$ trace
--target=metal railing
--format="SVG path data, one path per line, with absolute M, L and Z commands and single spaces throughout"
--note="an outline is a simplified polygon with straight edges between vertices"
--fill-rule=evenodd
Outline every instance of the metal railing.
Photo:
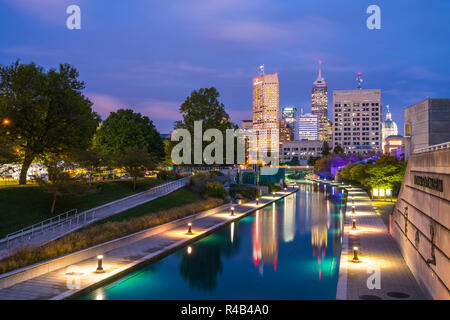
M 450 149 L 450 142 L 445 142 L 445 143 L 434 145 L 422 148 L 416 149 L 415 149 L 413 153 L 415 154 L 429 152 L 435 151 L 439 150 Z
M 166 195 L 186 185 L 189 181 L 190 176 L 157 186 L 149 190 L 120 199 L 95 208 L 78 213 L 76 208 L 72 210 L 51 218 L 47 219 L 28 227 L 22 229 L 13 233 L 8 234 L 5 238 L 0 239 L 0 256 L 5 255 L 1 251 L 6 249 L 9 252 L 20 247 L 29 246 L 37 246 L 42 245 L 50 241 L 57 239 L 66 234 L 81 228 L 93 222 L 118 213 L 102 214 L 102 210 L 126 201 L 136 199 L 145 196 L 154 195 L 158 194 L 159 197 Z

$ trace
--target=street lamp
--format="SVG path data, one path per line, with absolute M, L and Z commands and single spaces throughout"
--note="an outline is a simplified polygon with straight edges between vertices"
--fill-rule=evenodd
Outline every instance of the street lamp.
M 256 204 L 258 207 L 259 203 L 259 198 L 256 198 Z
M 187 234 L 193 234 L 192 231 L 192 223 L 188 223 L 188 229 Z
M 104 271 L 103 266 L 102 268 L 103 255 L 98 255 L 97 258 L 98 265 L 96 271 L 96 273 L 103 273 Z
M 360 262 L 359 258 L 358 257 L 359 248 L 358 247 L 354 247 L 353 250 L 353 257 L 352 261 L 355 263 Z
M 6 118 L 4 119 L 3 120 L 3 125 L 9 125 L 10 124 L 10 120 Z

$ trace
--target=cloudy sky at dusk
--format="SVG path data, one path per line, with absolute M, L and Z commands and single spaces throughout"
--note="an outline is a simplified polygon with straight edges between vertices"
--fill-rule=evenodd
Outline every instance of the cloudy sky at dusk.
M 47 68 L 66 62 L 74 65 L 80 72 L 80 78 L 88 83 L 85 92 L 94 103 L 94 109 L 105 118 L 109 112 L 121 108 L 131 108 L 151 117 L 161 133 L 169 133 L 174 121 L 179 119 L 178 107 L 193 89 L 213 86 L 217 88 L 233 122 L 239 123 L 243 119 L 251 119 L 252 77 L 258 74 L 258 65 L 265 64 L 266 73 L 278 72 L 280 83 L 280 105 L 294 105 L 309 112 L 311 108 L 311 86 L 317 75 L 317 60 L 323 60 L 323 74 L 328 84 L 331 105 L 332 90 L 356 89 L 356 72 L 363 72 L 363 89 L 382 89 L 382 103 L 389 104 L 402 134 L 403 130 L 403 108 L 429 97 L 450 99 L 450 0 L 419 1 L 415 0 L 378 1 L 330 0 L 315 1 L 293 0 L 135 0 L 121 1 L 99 0 L 0 0 L 0 64 L 9 64 L 19 58 L 23 63 L 33 61 Z M 82 12 L 82 30 L 67 30 L 66 25 L 66 7 L 71 4 L 80 5 Z M 381 7 L 382 30 L 367 30 L 366 25 L 366 9 L 372 3 Z

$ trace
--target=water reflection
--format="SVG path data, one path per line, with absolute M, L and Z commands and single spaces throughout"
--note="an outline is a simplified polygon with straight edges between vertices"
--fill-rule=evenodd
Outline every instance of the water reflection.
M 294 241 L 295 237 L 296 229 L 296 212 L 295 208 L 296 200 L 296 193 L 291 196 L 287 197 L 284 199 L 283 222 L 283 242 L 290 242 Z

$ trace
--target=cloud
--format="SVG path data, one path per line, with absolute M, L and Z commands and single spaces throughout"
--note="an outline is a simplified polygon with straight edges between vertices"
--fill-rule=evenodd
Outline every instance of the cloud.
M 115 111 L 121 108 L 127 108 L 127 103 L 120 99 L 106 94 L 96 93 L 86 93 L 86 95 L 93 103 L 93 110 L 99 114 L 103 118 L 101 119 L 106 119 L 110 113 Z
M 180 120 L 183 118 L 179 112 L 179 108 L 182 102 L 160 100 L 152 99 L 147 100 L 141 101 L 136 104 L 136 110 L 148 116 L 153 120 L 171 120 L 175 121 Z

